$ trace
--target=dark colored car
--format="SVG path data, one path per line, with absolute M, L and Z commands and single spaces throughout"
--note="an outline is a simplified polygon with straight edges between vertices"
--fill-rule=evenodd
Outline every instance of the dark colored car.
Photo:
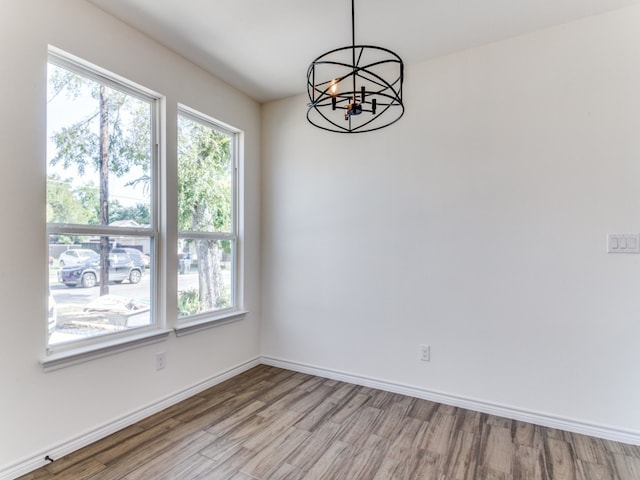
M 93 258 L 80 265 L 75 265 L 61 268 L 58 272 L 58 281 L 69 287 L 74 287 L 79 285 L 86 288 L 92 287 L 98 284 L 100 275 L 100 256 Z M 118 283 L 127 280 L 133 284 L 139 283 L 144 273 L 144 267 L 137 266 L 127 253 L 117 253 L 112 252 L 109 256 L 109 280 Z

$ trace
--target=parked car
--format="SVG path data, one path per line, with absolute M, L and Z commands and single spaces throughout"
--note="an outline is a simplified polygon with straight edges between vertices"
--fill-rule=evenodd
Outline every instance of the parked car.
M 60 254 L 58 262 L 60 267 L 84 264 L 88 260 L 92 259 L 99 256 L 94 250 L 88 249 L 70 249 Z
M 144 255 L 141 251 L 135 248 L 125 247 L 116 247 L 111 250 L 111 253 L 123 253 L 128 255 L 132 260 L 136 266 L 143 268 L 147 268 L 149 264 L 148 256 Z
M 100 256 L 98 254 L 80 265 L 66 266 L 58 270 L 58 278 L 59 282 L 64 284 L 68 287 L 74 287 L 79 285 L 86 288 L 91 288 L 98 284 L 100 276 Z M 137 266 L 128 254 L 124 253 L 111 253 L 109 256 L 109 280 L 118 283 L 127 280 L 133 284 L 139 283 L 144 273 L 144 267 Z

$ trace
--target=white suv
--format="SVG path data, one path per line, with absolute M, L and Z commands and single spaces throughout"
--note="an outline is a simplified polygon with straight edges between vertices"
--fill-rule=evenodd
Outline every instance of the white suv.
M 60 254 L 58 262 L 60 268 L 67 266 L 76 265 L 84 263 L 88 260 L 99 255 L 96 252 L 90 249 L 70 249 Z

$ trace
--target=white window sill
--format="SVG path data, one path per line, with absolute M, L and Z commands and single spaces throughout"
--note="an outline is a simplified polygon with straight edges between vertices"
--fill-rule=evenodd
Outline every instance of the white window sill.
M 53 371 L 86 362 L 87 361 L 130 350 L 144 346 L 165 341 L 172 332 L 172 330 L 166 329 L 161 330 L 155 330 L 99 343 L 50 354 L 39 361 L 45 372 Z
M 234 310 L 220 313 L 219 315 L 208 316 L 204 318 L 199 317 L 192 320 L 187 320 L 179 323 L 179 325 L 175 328 L 175 332 L 178 337 L 198 332 L 210 328 L 235 322 L 243 319 L 249 311 L 242 310 Z

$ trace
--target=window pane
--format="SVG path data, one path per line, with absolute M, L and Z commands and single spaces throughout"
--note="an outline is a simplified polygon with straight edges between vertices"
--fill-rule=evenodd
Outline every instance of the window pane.
M 206 312 L 230 308 L 234 306 L 233 293 L 233 252 L 234 242 L 227 240 L 197 239 L 181 238 L 179 241 L 181 245 L 178 257 L 179 266 L 178 271 L 178 309 L 179 317 L 184 317 Z
M 151 325 L 151 280 L 154 267 L 149 255 L 152 250 L 152 237 L 119 236 L 101 237 L 74 235 L 51 235 L 49 247 L 49 313 L 50 330 L 49 344 L 56 344 Z M 108 266 L 105 274 L 107 283 L 102 286 L 101 245 L 105 245 L 107 254 L 104 260 Z
M 151 124 L 151 103 L 50 63 L 48 69 L 47 141 L 47 222 L 52 223 L 89 225 L 136 226 L 150 224 Z M 101 211 L 100 204 L 109 205 Z
M 232 232 L 232 209 L 233 165 L 232 137 L 211 127 L 195 121 L 184 116 L 178 116 L 178 227 L 180 231 L 213 232 Z

